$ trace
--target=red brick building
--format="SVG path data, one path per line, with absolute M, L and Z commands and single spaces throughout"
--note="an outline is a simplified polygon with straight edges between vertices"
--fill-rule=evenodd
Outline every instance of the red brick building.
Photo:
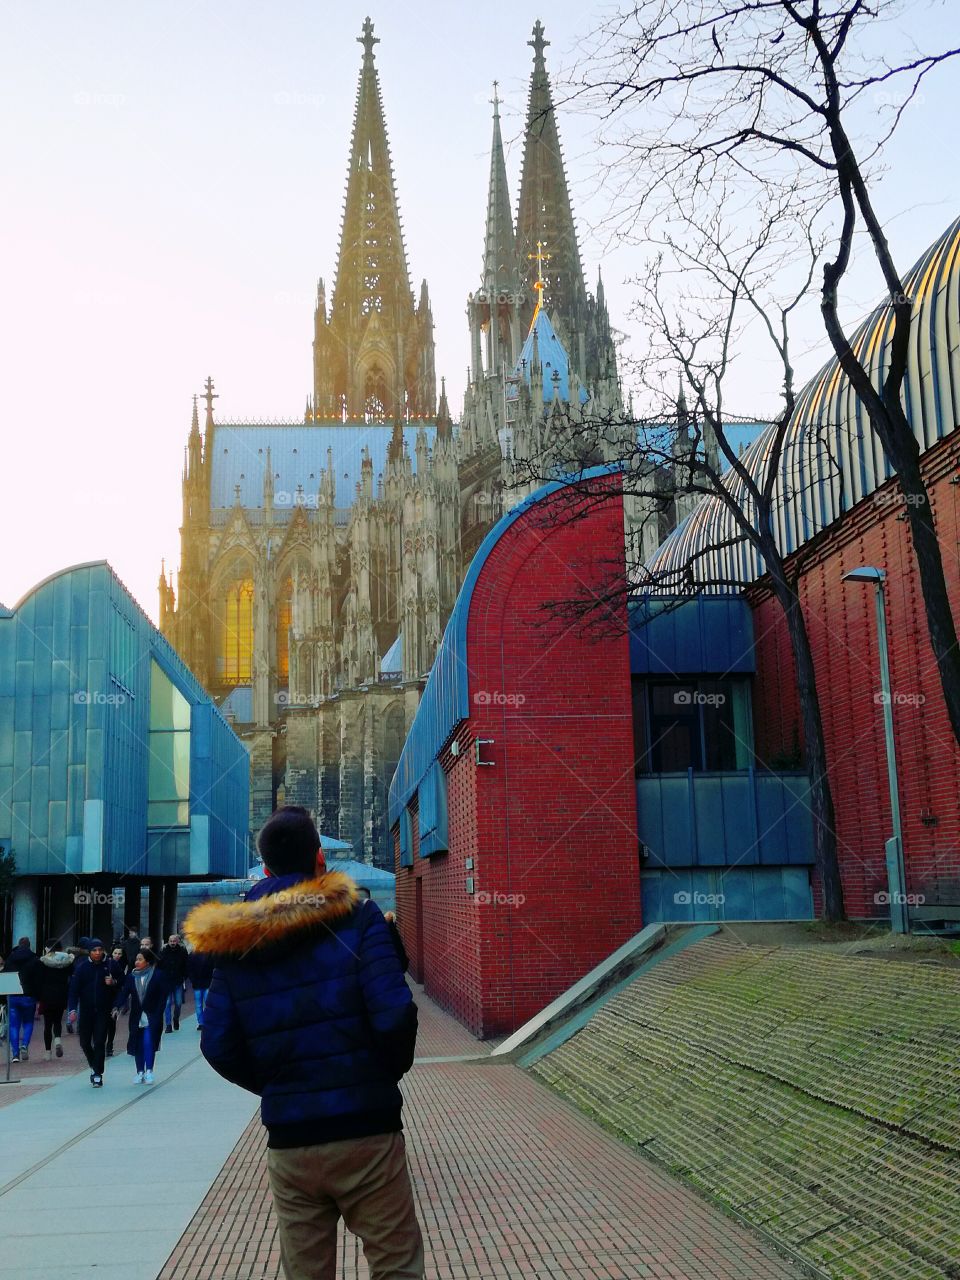
M 454 611 L 391 790 L 391 818 L 397 834 L 397 907 L 414 974 L 434 997 L 481 1037 L 510 1031 L 531 1016 L 641 928 L 628 635 L 624 608 L 592 637 L 581 621 L 558 615 L 547 607 L 610 581 L 614 551 L 623 545 L 623 506 L 617 476 L 609 477 L 609 499 L 568 522 L 571 488 L 549 485 L 502 519 L 478 551 Z

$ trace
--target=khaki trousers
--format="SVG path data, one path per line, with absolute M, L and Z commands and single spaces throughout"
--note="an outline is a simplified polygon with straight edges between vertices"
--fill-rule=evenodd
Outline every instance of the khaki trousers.
M 335 1280 L 337 1227 L 341 1215 L 347 1227 L 362 1240 L 371 1280 L 422 1280 L 425 1274 L 422 1237 L 415 1210 L 402 1133 L 391 1133 L 284 1150 L 268 1149 L 268 1172 L 278 1220 L 282 1264 L 286 1280 Z

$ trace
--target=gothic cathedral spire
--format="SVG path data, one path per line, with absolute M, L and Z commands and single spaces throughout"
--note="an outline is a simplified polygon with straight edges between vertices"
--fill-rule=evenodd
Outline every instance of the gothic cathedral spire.
M 358 38 L 364 50 L 356 102 L 337 269 L 329 318 L 323 293 L 318 294 L 314 344 L 314 420 L 340 420 L 344 417 L 383 420 L 414 416 L 433 417 L 436 401 L 432 322 L 428 301 L 416 308 L 411 288 L 374 52 L 378 40 L 368 17 Z
M 538 19 L 533 29 L 534 64 L 530 82 L 517 225 L 517 244 L 520 267 L 529 301 L 525 319 L 529 321 L 536 293 L 533 286 L 537 278 L 540 255 L 546 253 L 549 266 L 544 276 L 543 304 L 551 317 L 558 316 L 568 336 L 581 330 L 586 291 L 544 54 L 549 42 L 544 39 L 544 28 Z

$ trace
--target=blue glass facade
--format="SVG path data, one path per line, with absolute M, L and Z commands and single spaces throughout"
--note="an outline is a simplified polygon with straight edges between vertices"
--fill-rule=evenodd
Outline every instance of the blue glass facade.
M 125 876 L 203 877 L 244 875 L 248 864 L 248 757 L 245 749 L 204 690 L 105 563 L 99 562 L 69 568 L 40 583 L 12 610 L 0 615 L 0 843 L 13 849 L 19 876 L 119 874 Z

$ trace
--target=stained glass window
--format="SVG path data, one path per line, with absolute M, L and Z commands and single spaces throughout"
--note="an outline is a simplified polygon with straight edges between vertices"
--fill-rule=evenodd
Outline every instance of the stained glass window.
M 250 685 L 252 678 L 253 628 L 253 581 L 249 578 L 236 581 L 228 587 L 222 604 L 220 653 L 222 660 L 222 678 L 225 683 L 236 685 Z
M 277 670 L 278 680 L 281 685 L 286 685 L 289 678 L 289 633 L 292 621 L 292 608 L 293 580 L 288 577 L 280 589 L 277 608 Z

